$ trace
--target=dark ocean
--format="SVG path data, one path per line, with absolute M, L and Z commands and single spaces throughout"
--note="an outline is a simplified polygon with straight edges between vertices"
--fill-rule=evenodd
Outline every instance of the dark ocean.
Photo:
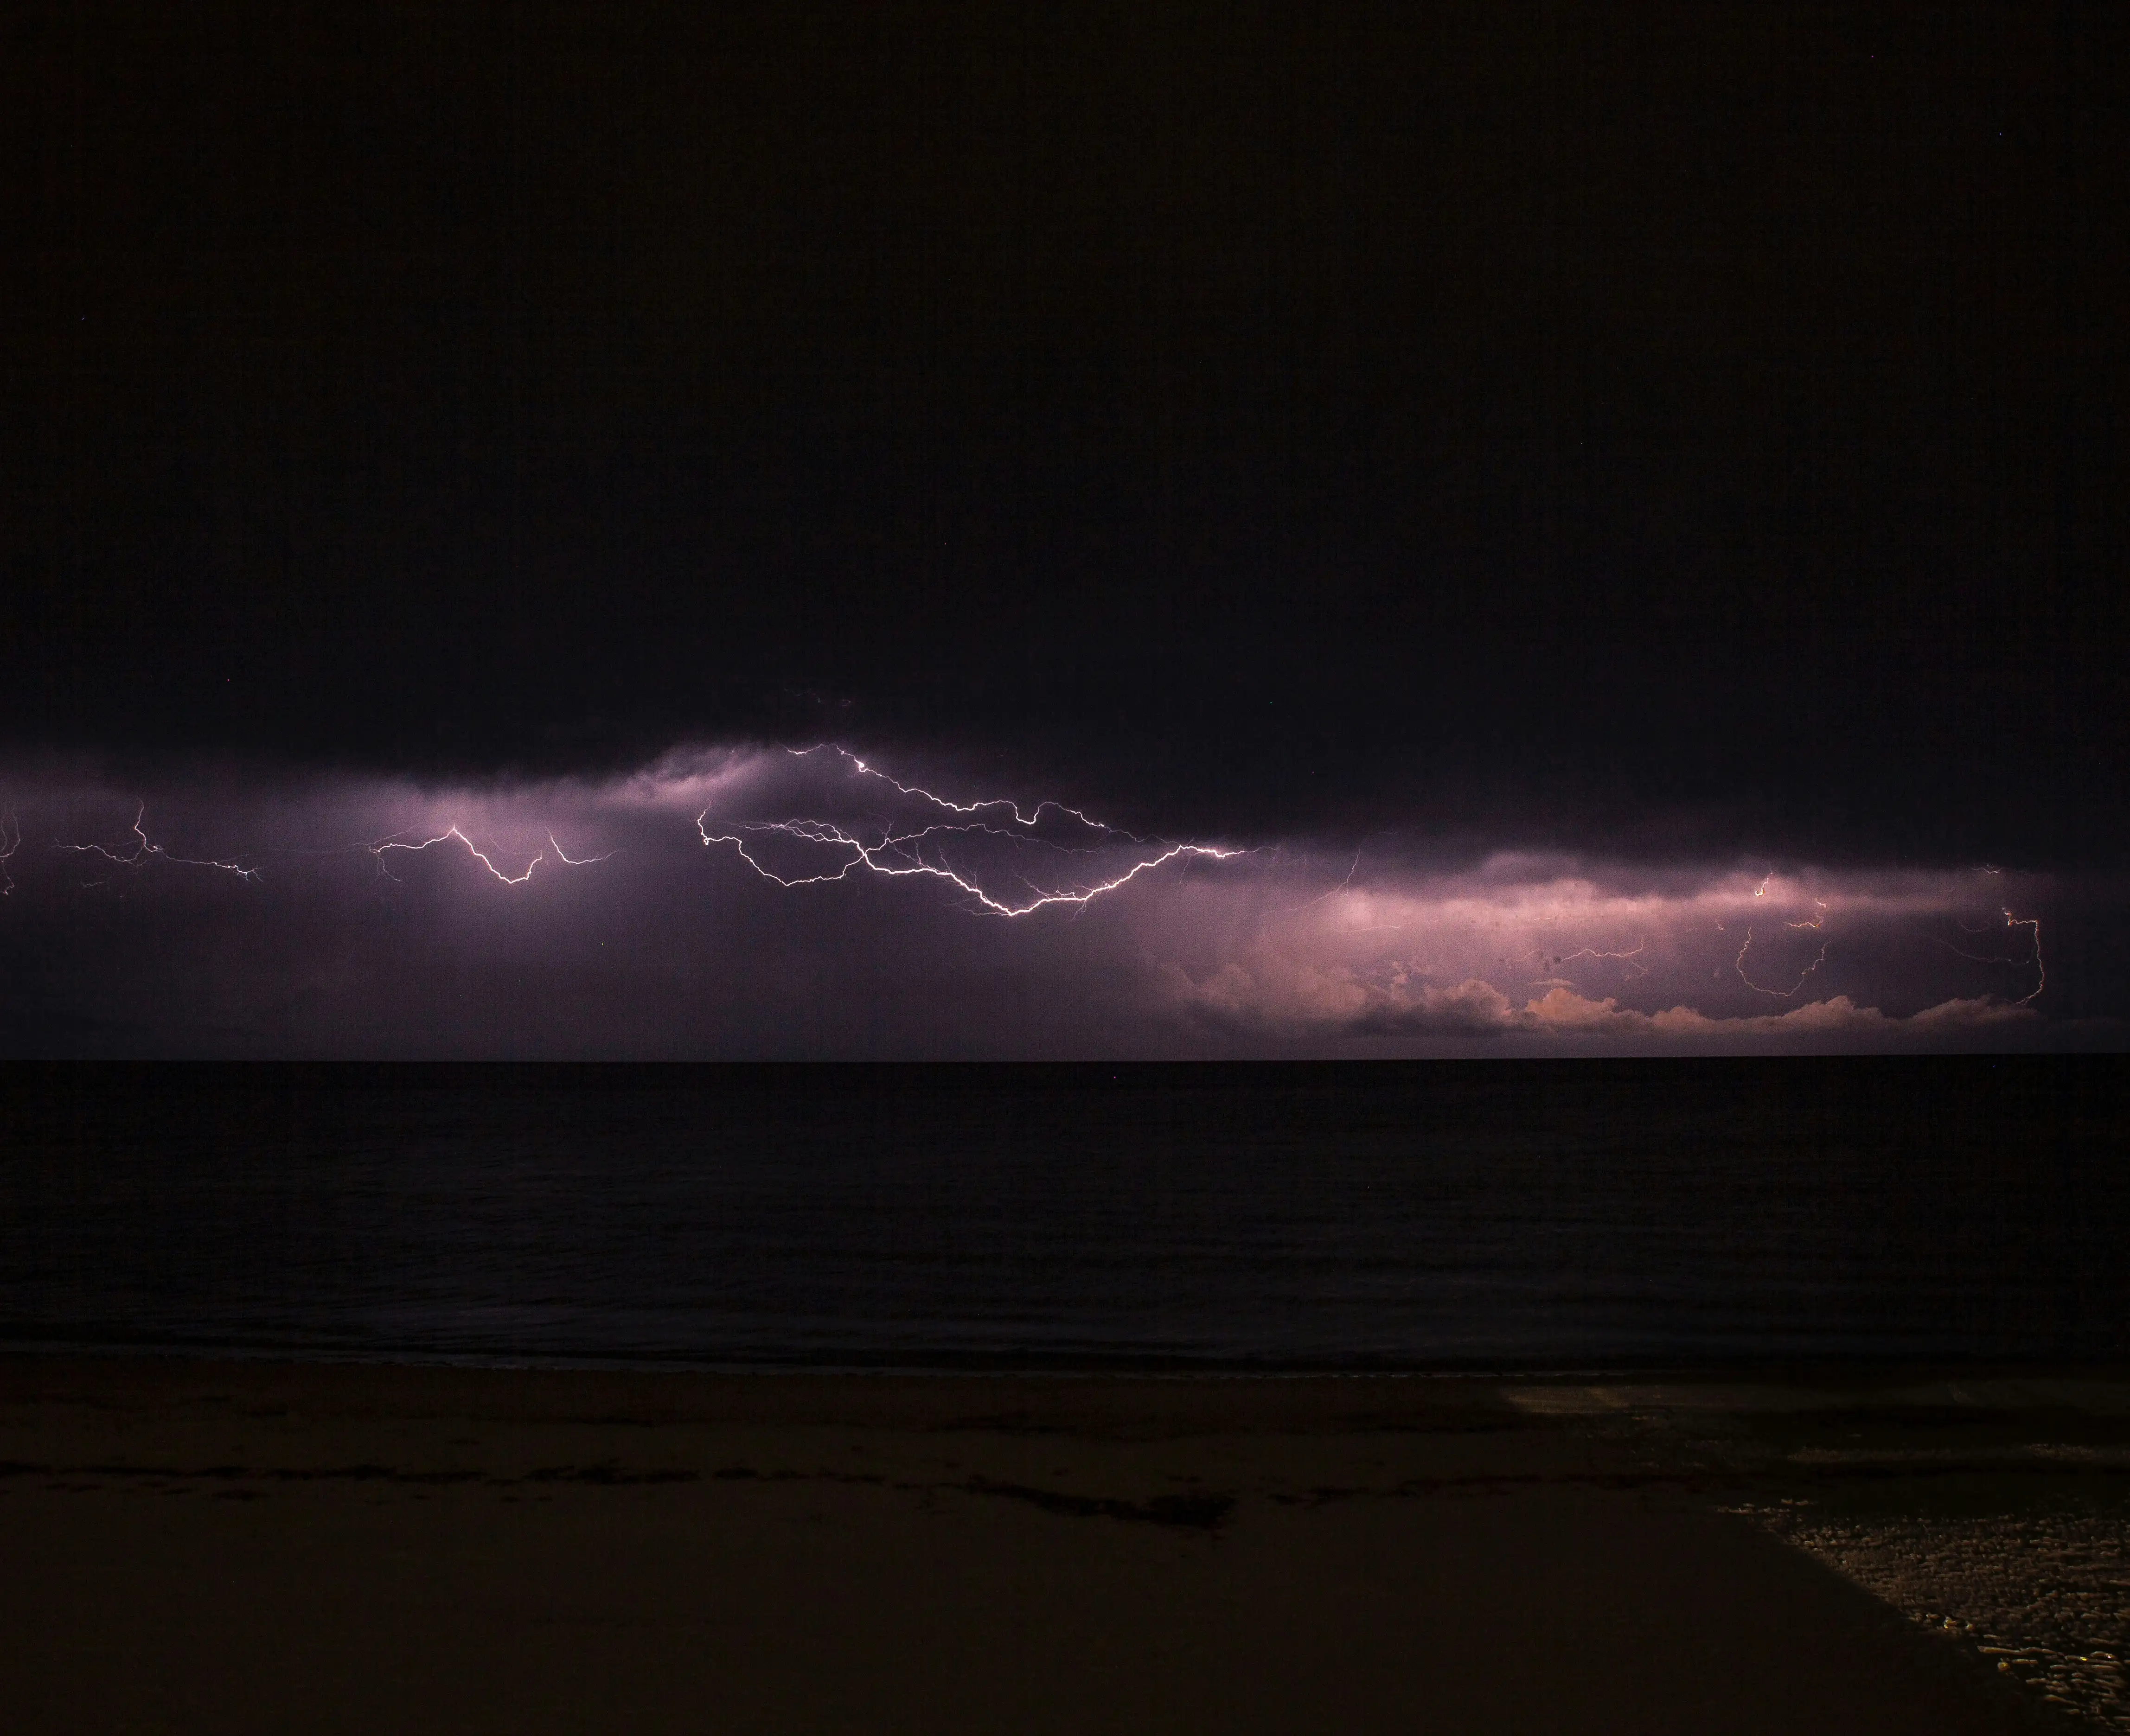
M 495 1362 L 918 1367 L 1324 1369 L 1624 1368 L 1823 1358 L 2087 1362 L 2130 1356 L 2130 1070 L 2113 1056 L 1088 1066 L 487 1066 L 14 1065 L 0 1071 L 0 1343 Z

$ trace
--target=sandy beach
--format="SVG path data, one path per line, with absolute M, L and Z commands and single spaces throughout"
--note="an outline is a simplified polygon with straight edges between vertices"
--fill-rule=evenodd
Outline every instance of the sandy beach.
M 2067 1663 L 2054 1684 L 1920 1582 L 1824 1541 L 1987 1513 L 2082 1525 L 2065 1560 L 2107 1565 L 2130 1480 L 2130 1380 L 2099 1376 L 1771 1376 L 1764 1379 L 1175 1379 L 657 1374 L 18 1356 L 0 1361 L 0 1702 L 13 1731 L 1841 1731 L 1959 1733 L 2061 1728 L 2066 1710 L 2109 1722 L 2110 1660 Z M 2046 1570 L 1999 1548 L 2000 1578 Z

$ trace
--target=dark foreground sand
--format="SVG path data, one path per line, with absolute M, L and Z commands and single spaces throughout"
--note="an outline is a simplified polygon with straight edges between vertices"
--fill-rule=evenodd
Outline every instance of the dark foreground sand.
M 1821 1377 L 1653 1383 L 1400 1379 L 1265 1381 L 640 1375 L 16 1357 L 0 1368 L 0 1727 L 13 1732 L 1072 1731 L 1985 1732 L 2080 1728 L 1965 1633 L 1932 1631 L 1755 1516 L 1966 1502 L 2111 1515 L 2127 1480 L 2130 1381 Z

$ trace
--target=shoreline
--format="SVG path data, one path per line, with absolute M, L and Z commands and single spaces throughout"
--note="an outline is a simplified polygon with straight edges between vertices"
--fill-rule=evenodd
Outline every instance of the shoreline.
M 1985 1626 L 1927 1632 L 1891 1568 L 1917 1525 L 1952 1537 L 1969 1509 L 2098 1525 L 2109 1548 L 2130 1505 L 2130 1374 L 2118 1369 L 1702 1371 L 1669 1376 L 1000 1374 L 697 1372 L 0 1354 L 0 1528 L 16 1567 L 0 1595 L 0 1691 L 31 1731 L 121 1727 L 193 1729 L 1297 1729 L 2008 1731 L 2056 1725 L 2039 1686 L 2085 1692 L 2057 1634 L 2003 1646 Z M 1838 1567 L 1839 1549 L 1878 1548 L 1870 1573 Z

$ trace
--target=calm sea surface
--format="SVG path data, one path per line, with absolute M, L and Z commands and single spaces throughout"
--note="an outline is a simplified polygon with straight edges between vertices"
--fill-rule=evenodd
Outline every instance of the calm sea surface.
M 475 1359 L 860 1366 L 1176 1366 L 1230 1369 L 1627 1366 L 1808 1357 L 2123 1359 L 2130 1340 L 2130 1071 L 2113 1057 L 1089 1067 L 444 1067 L 15 1066 L 0 1070 L 0 1343 Z

